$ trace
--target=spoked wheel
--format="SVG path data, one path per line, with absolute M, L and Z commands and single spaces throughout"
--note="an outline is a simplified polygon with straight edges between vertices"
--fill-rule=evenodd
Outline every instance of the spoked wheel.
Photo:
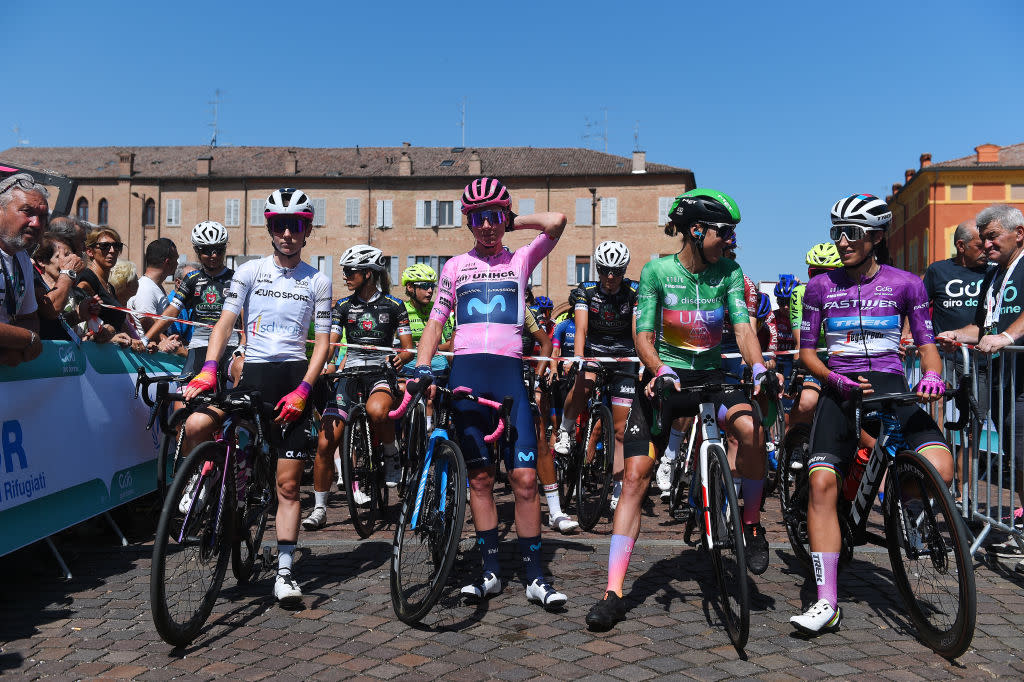
M 229 544 L 232 537 L 233 481 L 229 476 L 224 504 L 220 497 L 224 451 L 223 444 L 210 441 L 198 446 L 179 469 L 165 499 L 154 542 L 150 587 L 151 609 L 155 627 L 163 640 L 175 646 L 185 645 L 194 639 L 210 614 L 224 578 L 230 553 Z
M 950 497 L 945 484 L 931 463 L 917 453 L 901 450 L 888 472 L 884 508 L 885 526 L 889 554 L 896 584 L 922 642 L 944 657 L 955 658 L 964 653 L 972 641 L 976 620 L 976 592 L 974 574 L 963 522 Z
M 768 463 L 762 500 L 762 511 L 766 499 L 774 494 L 779 484 L 779 464 L 785 431 L 785 424 L 784 413 L 781 404 L 776 404 L 777 415 L 771 431 L 765 433 L 766 439 L 766 451 Z M 774 449 L 767 446 L 770 441 L 774 445 Z
M 742 649 L 747 642 L 749 631 L 749 589 L 742 524 L 736 494 L 725 451 L 719 447 L 712 447 L 708 453 L 708 508 L 714 545 L 711 555 L 720 594 L 722 615 L 730 638 L 737 649 Z
M 177 469 L 183 464 L 184 458 L 188 453 L 181 453 L 181 448 L 184 435 L 184 422 L 190 412 L 185 408 L 178 408 L 172 415 L 168 421 L 169 429 L 162 432 L 160 445 L 157 456 L 157 491 L 160 504 L 165 500 L 168 488 L 173 481 Z
M 409 412 L 403 430 L 403 441 L 400 446 L 400 455 L 402 462 L 402 470 L 398 490 L 398 496 L 400 500 L 404 498 L 417 473 L 417 464 L 422 461 L 422 455 L 425 450 L 427 437 L 425 407 L 422 402 L 417 402 L 415 408 Z
M 600 519 L 606 509 L 612 474 L 614 439 L 614 428 L 611 413 L 607 406 L 600 404 L 592 409 L 587 424 L 584 441 L 581 448 L 577 484 L 577 510 L 580 527 L 587 531 L 592 530 Z
M 575 491 L 577 480 L 577 472 L 570 466 L 569 462 L 574 453 L 570 452 L 567 456 L 553 453 L 555 472 L 561 507 L 568 510 L 570 501 Z
M 809 497 L 809 484 L 801 445 L 799 449 L 783 448 L 779 461 L 779 484 L 778 491 L 781 504 L 782 518 L 794 556 L 805 566 L 809 568 L 811 564 L 807 523 L 807 513 Z M 792 467 L 792 458 L 799 458 L 797 468 Z
M 420 621 L 437 601 L 445 586 L 457 553 L 465 516 L 466 469 L 461 452 L 455 444 L 445 439 L 437 439 L 427 468 L 418 472 L 402 502 L 399 522 L 394 536 L 390 575 L 390 586 L 393 608 L 401 621 L 411 624 Z
M 365 410 L 362 406 L 356 406 L 351 412 L 345 425 L 341 456 L 347 501 L 352 522 L 358 535 L 364 539 L 370 537 L 376 529 L 376 525 L 383 509 L 380 488 L 383 482 L 383 474 L 372 460 L 373 456 L 372 443 L 368 419 Z
M 275 472 L 269 470 L 269 462 L 255 462 L 248 482 L 246 500 L 237 514 L 237 540 L 232 547 L 231 561 L 232 571 L 239 584 L 245 584 L 250 580 L 254 572 L 255 561 L 260 552 L 268 518 L 276 505 L 276 493 Z
M 806 478 L 806 468 L 808 456 L 808 445 L 810 433 L 810 425 L 798 424 L 791 427 L 782 442 L 782 446 L 778 454 L 777 487 L 780 500 L 784 510 L 791 498 L 797 482 L 802 477 Z

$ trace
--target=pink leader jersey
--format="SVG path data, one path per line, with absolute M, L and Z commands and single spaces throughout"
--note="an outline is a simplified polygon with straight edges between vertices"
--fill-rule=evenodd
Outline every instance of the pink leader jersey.
M 553 249 L 558 241 L 542 233 L 531 242 L 513 252 L 506 248 L 494 256 L 482 257 L 474 250 L 452 258 L 445 263 L 441 274 L 438 296 L 429 318 L 444 324 L 454 310 L 455 317 L 454 355 L 485 353 L 503 356 L 521 358 L 526 285 L 532 271 Z

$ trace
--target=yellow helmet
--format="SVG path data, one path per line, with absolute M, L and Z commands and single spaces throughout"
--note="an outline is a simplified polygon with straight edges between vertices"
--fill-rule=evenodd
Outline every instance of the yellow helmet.
M 806 265 L 819 268 L 835 268 L 842 267 L 842 262 L 837 249 L 833 242 L 815 244 L 806 254 Z
M 437 282 L 437 272 L 427 264 L 417 263 L 405 269 L 401 276 L 401 285 L 417 282 Z

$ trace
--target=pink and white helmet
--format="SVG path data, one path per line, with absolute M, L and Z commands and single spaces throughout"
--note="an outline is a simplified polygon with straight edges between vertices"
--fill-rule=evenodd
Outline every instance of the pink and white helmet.
M 507 210 L 511 208 L 511 199 L 507 188 L 497 179 L 493 178 L 481 177 L 467 185 L 462 196 L 462 213 L 467 214 L 475 210 L 490 206 L 498 206 Z
M 265 217 L 269 218 L 280 215 L 296 216 L 312 220 L 314 213 L 313 203 L 306 194 L 300 190 L 293 188 L 281 188 L 273 192 L 265 202 Z

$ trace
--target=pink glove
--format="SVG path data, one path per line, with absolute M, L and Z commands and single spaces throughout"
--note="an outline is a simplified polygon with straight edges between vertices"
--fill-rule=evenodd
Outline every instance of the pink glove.
M 827 377 L 827 383 L 838 392 L 842 400 L 848 400 L 856 389 L 860 387 L 859 383 L 832 370 Z
M 939 374 L 933 371 L 926 371 L 915 390 L 916 392 L 934 396 L 942 396 L 945 392 L 945 383 Z
M 303 380 L 296 389 L 283 397 L 276 405 L 275 409 L 280 410 L 280 415 L 283 421 L 290 422 L 298 419 L 304 410 L 311 389 L 311 385 Z
M 190 381 L 186 389 L 194 389 L 200 392 L 206 392 L 216 387 L 217 383 L 218 362 L 214 361 L 205 361 L 202 370 Z

